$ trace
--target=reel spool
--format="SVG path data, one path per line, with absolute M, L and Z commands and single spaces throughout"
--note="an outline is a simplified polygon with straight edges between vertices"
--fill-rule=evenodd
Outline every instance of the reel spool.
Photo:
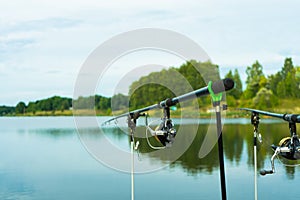
M 300 159 L 300 142 L 298 138 L 297 137 L 292 139 L 291 137 L 284 137 L 286 138 L 282 138 L 279 143 L 279 146 L 272 145 L 272 149 L 276 150 L 277 147 L 283 148 L 285 147 L 291 150 L 289 151 L 291 152 L 280 152 L 280 155 L 285 158 L 289 160 L 296 160 Z
M 177 133 L 176 129 L 172 126 L 174 126 L 171 119 L 167 118 L 162 118 L 160 123 L 154 130 L 149 126 L 153 123 L 158 121 L 157 120 L 153 121 L 148 124 L 147 120 L 147 116 L 146 118 L 146 138 L 149 146 L 153 149 L 163 149 L 167 147 L 171 147 L 175 140 L 175 137 Z M 150 143 L 148 133 L 149 131 L 151 134 L 162 146 L 154 146 Z
M 275 166 L 274 161 L 276 157 L 277 157 L 280 162 L 285 166 L 292 167 L 299 165 L 300 164 L 296 161 L 300 159 L 300 142 L 297 136 L 292 136 L 294 137 L 285 137 L 281 139 L 278 146 L 272 144 L 271 147 L 274 151 L 274 153 L 272 157 L 271 158 L 271 165 L 272 169 L 270 170 L 261 170 L 260 173 L 262 175 L 271 174 L 275 173 Z M 283 160 L 286 159 L 286 161 Z
M 173 143 L 175 140 L 176 133 L 177 133 L 175 128 L 173 128 L 172 120 L 170 119 L 165 119 L 167 120 L 163 120 L 161 124 L 155 129 L 155 133 L 154 137 L 164 146 L 167 147 L 171 147 Z

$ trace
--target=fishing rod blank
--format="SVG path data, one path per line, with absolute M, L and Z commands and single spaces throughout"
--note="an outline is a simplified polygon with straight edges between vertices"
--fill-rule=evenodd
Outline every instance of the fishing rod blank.
M 208 86 L 204 87 L 196 90 L 182 95 L 177 97 L 167 99 L 162 101 L 157 104 L 156 104 L 143 108 L 128 112 L 117 116 L 103 123 L 102 125 L 104 125 L 110 122 L 122 117 L 126 117 L 130 115 L 139 115 L 139 113 L 142 113 L 151 110 L 157 109 L 161 109 L 165 107 L 170 107 L 175 105 L 178 103 L 197 98 L 210 94 Z M 212 83 L 211 88 L 212 90 L 215 94 L 230 90 L 234 87 L 234 82 L 233 80 L 229 78 L 224 78 L 226 79 L 216 81 Z
M 264 115 L 268 116 L 282 119 L 288 122 L 295 123 L 300 123 L 300 115 L 298 114 L 282 114 L 269 112 L 260 110 L 245 108 L 240 108 L 240 110 L 243 110 L 253 112 Z

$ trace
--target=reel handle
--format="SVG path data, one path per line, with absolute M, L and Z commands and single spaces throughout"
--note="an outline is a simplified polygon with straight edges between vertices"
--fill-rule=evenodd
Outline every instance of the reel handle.
M 261 170 L 260 173 L 260 175 L 264 176 L 268 174 L 272 174 L 275 172 L 272 170 Z

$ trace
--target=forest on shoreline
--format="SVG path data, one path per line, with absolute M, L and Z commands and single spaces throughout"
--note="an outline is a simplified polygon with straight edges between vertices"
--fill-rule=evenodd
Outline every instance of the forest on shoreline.
M 99 95 L 95 95 L 87 97 L 80 97 L 74 100 L 70 98 L 57 96 L 30 102 L 27 104 L 21 101 L 15 106 L 0 106 L 0 116 L 66 116 L 71 115 L 75 112 L 80 115 L 90 115 L 92 110 L 98 115 L 110 115 L 114 112 L 121 112 L 129 108 L 131 110 L 151 105 L 157 103 L 162 100 L 176 96 L 206 86 L 208 81 L 218 80 L 224 77 L 220 77 L 219 72 L 219 66 L 209 62 L 200 63 L 194 60 L 190 60 L 178 67 L 171 67 L 158 72 L 153 72 L 146 76 L 144 76 L 130 85 L 128 96 L 121 94 L 114 95 L 113 97 L 106 97 Z M 292 58 L 286 58 L 281 69 L 274 74 L 267 76 L 263 73 L 263 67 L 258 60 L 246 68 L 247 79 L 245 80 L 246 86 L 243 88 L 243 82 L 237 69 L 231 70 L 224 76 L 235 80 L 235 88 L 226 93 L 226 102 L 229 108 L 248 107 L 279 112 L 300 112 L 300 107 L 296 106 L 300 98 L 300 66 L 294 66 Z M 196 104 L 204 111 L 209 109 L 211 106 L 210 96 L 206 96 L 190 102 L 190 109 L 193 110 Z M 235 116 L 237 111 L 234 109 L 228 109 Z

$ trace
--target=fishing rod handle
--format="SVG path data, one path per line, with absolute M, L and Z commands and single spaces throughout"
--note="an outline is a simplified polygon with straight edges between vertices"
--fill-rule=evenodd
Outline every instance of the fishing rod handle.
M 284 114 L 283 117 L 283 119 L 289 122 L 300 123 L 300 115 L 296 114 Z
M 229 78 L 224 78 L 226 79 L 216 81 L 212 83 L 212 89 L 215 94 L 218 93 L 230 90 L 234 87 L 234 82 L 233 80 Z
M 260 173 L 260 175 L 265 176 L 263 175 L 272 174 L 275 172 L 272 170 L 261 170 Z

